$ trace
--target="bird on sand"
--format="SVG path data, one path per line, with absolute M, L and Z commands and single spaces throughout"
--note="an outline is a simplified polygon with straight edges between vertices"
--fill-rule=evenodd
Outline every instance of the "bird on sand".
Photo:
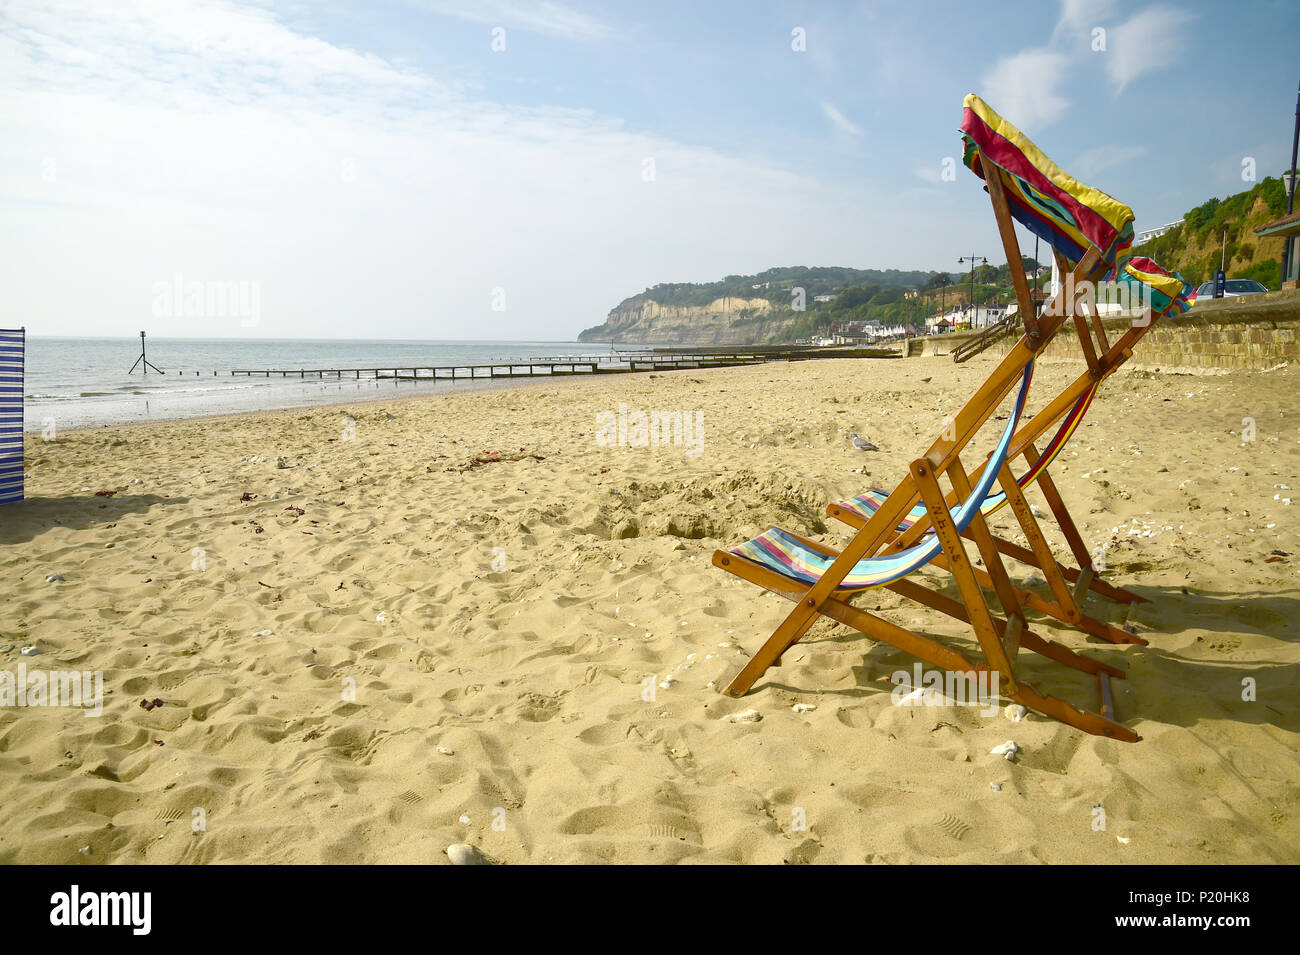
M 860 451 L 874 451 L 879 449 L 875 445 L 865 439 L 860 437 L 857 433 L 852 433 L 851 438 L 852 444 L 854 448 Z

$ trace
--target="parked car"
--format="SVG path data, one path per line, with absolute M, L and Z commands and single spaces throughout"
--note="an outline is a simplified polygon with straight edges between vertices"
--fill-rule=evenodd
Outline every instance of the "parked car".
M 1226 279 L 1225 284 L 1224 297 L 1236 297 L 1245 295 L 1260 294 L 1270 291 L 1267 286 L 1255 280 L 1245 279 Z M 1204 283 L 1192 292 L 1189 298 L 1189 303 L 1193 304 L 1202 299 L 1213 299 L 1215 282 L 1212 280 Z

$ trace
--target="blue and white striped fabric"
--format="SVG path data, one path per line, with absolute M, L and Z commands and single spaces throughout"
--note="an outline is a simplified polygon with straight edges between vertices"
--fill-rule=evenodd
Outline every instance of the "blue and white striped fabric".
M 23 456 L 24 372 L 25 330 L 0 329 L 0 504 L 22 500 L 24 491 Z

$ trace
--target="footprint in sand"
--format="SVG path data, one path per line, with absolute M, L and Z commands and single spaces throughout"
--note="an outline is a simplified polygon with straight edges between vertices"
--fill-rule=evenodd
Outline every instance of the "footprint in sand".
M 953 858 L 971 851 L 972 847 L 962 844 L 972 830 L 969 823 L 957 816 L 945 812 L 926 825 L 908 827 L 904 836 L 904 840 L 908 846 L 916 852 L 929 858 L 942 859 Z

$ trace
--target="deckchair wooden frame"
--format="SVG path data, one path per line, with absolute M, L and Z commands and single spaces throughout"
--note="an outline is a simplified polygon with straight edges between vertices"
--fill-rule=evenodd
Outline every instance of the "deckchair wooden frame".
M 1008 492 L 1008 501 L 1030 546 L 1025 546 L 994 535 L 993 544 L 1001 554 L 1041 570 L 1055 600 L 1048 600 L 1031 591 L 1018 588 L 1020 603 L 1114 644 L 1133 643 L 1146 645 L 1147 641 L 1127 631 L 1105 623 L 1081 610 L 1090 591 L 1126 606 L 1148 601 L 1139 595 L 1107 583 L 1098 576 L 1088 548 L 1046 468 L 1035 479 L 1079 567 L 1072 568 L 1055 559 L 1031 509 L 1023 501 L 1023 491 L 1018 487 Z M 1150 321 L 1133 327 L 1120 342 L 1089 362 L 1089 370 L 1062 392 L 1061 400 L 1056 400 L 1022 427 L 1014 439 L 1009 457 L 1021 454 L 1032 468 L 1040 456 L 1034 442 L 1045 430 L 1058 422 L 1091 384 L 1113 373 L 1131 355 L 1132 347 L 1150 327 Z M 867 523 L 860 515 L 834 503 L 826 508 L 827 515 L 857 529 Z M 887 550 L 908 546 L 920 537 L 914 532 L 887 545 Z M 1078 325 L 1080 336 L 1091 344 L 1091 330 L 1084 324 Z M 991 581 L 977 570 L 976 574 L 985 589 L 991 589 Z M 934 560 L 935 566 L 945 567 L 942 555 Z M 948 505 L 956 504 L 956 492 L 948 497 Z M 1076 311 L 1076 322 L 1082 321 Z
M 1025 330 L 1024 335 L 909 472 L 837 556 L 831 548 L 790 535 L 834 560 L 810 588 L 740 555 L 719 549 L 713 556 L 714 565 L 795 602 L 795 607 L 725 689 L 728 696 L 740 697 L 824 615 L 939 667 L 961 673 L 998 672 L 1003 696 L 1089 733 L 1135 742 L 1138 735 L 1115 720 L 1111 679 L 1124 677 L 1123 671 L 1037 636 L 1026 625 L 1024 607 L 1048 607 L 1083 618 L 1072 601 L 1074 592 L 1058 584 L 1069 575 L 1056 563 L 1009 468 L 1003 465 L 997 478 L 1031 543 L 1029 551 L 1057 580 L 1052 603 L 1013 586 L 1002 562 L 1003 552 L 978 509 L 964 536 L 957 531 L 948 504 L 969 494 L 972 483 L 960 461 L 960 453 L 1019 379 L 1028 363 L 1050 342 L 1069 316 L 1078 318 L 1077 295 L 1085 283 L 1097 283 L 1110 269 L 1096 248 L 1086 250 L 1042 315 L 1037 315 L 1024 274 L 1011 270 Z M 948 571 L 958 584 L 960 602 L 905 578 L 885 585 L 894 592 L 970 624 L 988 665 L 974 664 L 951 648 L 851 605 L 856 592 L 839 587 L 860 559 L 910 547 L 932 528 L 943 550 L 931 563 Z M 1008 455 L 1038 455 L 1032 443 L 1088 389 L 1127 357 L 1149 323 L 1136 324 L 1098 359 L 1095 352 L 1088 371 L 1018 431 Z M 1022 647 L 1098 678 L 1101 713 L 1082 709 L 1016 679 L 1014 660 Z M 991 163 L 984 163 L 985 180 L 1009 262 L 1021 262 L 1019 246 L 1001 178 L 1004 173 Z M 896 527 L 920 499 L 928 515 L 900 534 Z M 986 567 L 980 572 L 972 565 L 962 536 L 974 541 Z M 1090 563 L 1073 581 L 1078 592 L 1086 592 L 1093 584 Z M 984 587 L 996 593 L 1005 619 L 993 616 L 985 597 Z M 953 488 L 950 496 L 942 491 L 938 478 L 946 476 Z M 1075 321 L 1080 337 L 1091 334 L 1085 322 Z M 1058 520 L 1073 523 L 1061 502 Z M 1067 537 L 1082 547 L 1077 531 Z

